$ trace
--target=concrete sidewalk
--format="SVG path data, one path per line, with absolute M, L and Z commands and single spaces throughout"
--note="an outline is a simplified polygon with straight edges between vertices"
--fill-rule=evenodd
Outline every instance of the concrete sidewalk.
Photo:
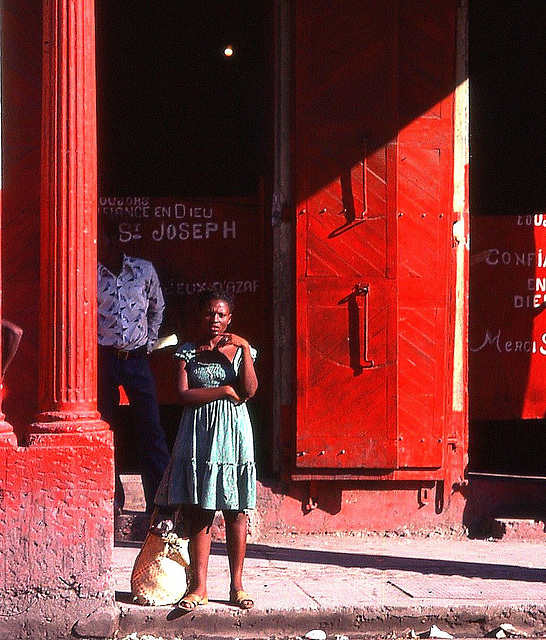
M 218 637 L 261 638 L 303 635 L 313 629 L 323 629 L 332 639 L 337 634 L 351 637 L 378 636 L 402 637 L 412 630 L 417 634 L 427 631 L 433 624 L 457 637 L 482 637 L 502 623 L 510 623 L 519 630 L 535 636 L 546 636 L 546 548 L 543 542 L 469 540 L 436 535 L 429 537 L 391 537 L 347 535 L 275 535 L 250 542 L 245 567 L 245 589 L 253 594 L 257 605 L 250 611 L 241 611 L 227 603 L 229 580 L 225 544 L 218 542 L 213 543 L 209 574 L 209 604 L 187 614 L 172 607 L 146 607 L 131 604 L 130 573 L 141 543 L 118 541 L 115 551 L 115 580 L 120 617 L 118 638 L 148 633 L 165 638 L 213 638 Z

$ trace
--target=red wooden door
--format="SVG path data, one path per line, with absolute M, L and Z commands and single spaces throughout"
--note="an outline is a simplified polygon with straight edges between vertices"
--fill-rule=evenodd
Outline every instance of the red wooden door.
M 298 378 L 299 395 L 297 457 L 298 466 L 343 468 L 366 467 L 392 468 L 396 466 L 396 431 L 395 406 L 388 392 L 396 386 L 396 282 L 394 277 L 396 257 L 396 208 L 389 182 L 395 180 L 395 147 L 381 147 L 368 159 L 363 158 L 343 185 L 341 177 L 308 197 L 299 217 L 300 245 L 306 246 L 300 256 L 298 286 L 298 324 L 300 339 Z M 365 203 L 363 193 L 369 179 L 374 182 L 373 196 Z
M 296 17 L 296 79 L 295 158 L 297 193 L 297 381 L 296 474 L 345 473 L 364 476 L 377 470 L 441 467 L 443 458 L 449 335 L 448 315 L 451 241 L 450 214 L 452 152 L 455 22 L 455 3 L 385 1 L 381 3 L 299 1 Z

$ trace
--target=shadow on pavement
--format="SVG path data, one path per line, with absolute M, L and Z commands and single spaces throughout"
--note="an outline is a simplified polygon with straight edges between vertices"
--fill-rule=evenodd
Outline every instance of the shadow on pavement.
M 246 558 L 264 559 L 276 562 L 292 562 L 310 564 L 332 565 L 347 568 L 364 568 L 384 570 L 415 572 L 423 574 L 446 575 L 453 575 L 486 579 L 493 579 L 514 580 L 528 582 L 546 582 L 546 569 L 515 566 L 497 563 L 493 564 L 455 560 L 402 557 L 380 555 L 293 548 L 279 547 L 260 544 L 249 544 Z M 220 555 L 225 555 L 225 549 L 217 549 L 214 544 L 213 553 Z

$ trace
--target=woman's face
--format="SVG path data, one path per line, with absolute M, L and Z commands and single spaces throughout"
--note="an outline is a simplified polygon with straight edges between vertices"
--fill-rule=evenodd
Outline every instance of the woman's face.
M 214 337 L 225 332 L 231 320 L 231 314 L 229 304 L 222 300 L 213 300 L 202 309 L 202 327 L 207 335 Z

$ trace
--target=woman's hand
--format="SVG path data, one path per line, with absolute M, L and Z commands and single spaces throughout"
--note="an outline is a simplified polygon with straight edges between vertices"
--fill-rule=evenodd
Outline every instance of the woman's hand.
M 233 333 L 223 333 L 218 342 L 216 346 L 220 347 L 228 345 L 232 345 L 236 347 L 240 347 L 244 349 L 248 349 L 249 345 L 248 341 L 241 337 Z
M 224 385 L 226 386 L 222 387 L 225 391 L 225 397 L 230 400 L 236 404 L 240 404 L 242 401 L 241 397 L 239 395 L 235 389 L 235 388 L 230 385 Z
M 242 348 L 242 359 L 238 374 L 238 379 L 240 384 L 237 385 L 239 389 L 240 402 L 244 402 L 255 395 L 258 385 L 256 374 L 254 367 L 250 344 L 247 340 L 233 333 L 223 333 L 215 348 L 228 347 Z

